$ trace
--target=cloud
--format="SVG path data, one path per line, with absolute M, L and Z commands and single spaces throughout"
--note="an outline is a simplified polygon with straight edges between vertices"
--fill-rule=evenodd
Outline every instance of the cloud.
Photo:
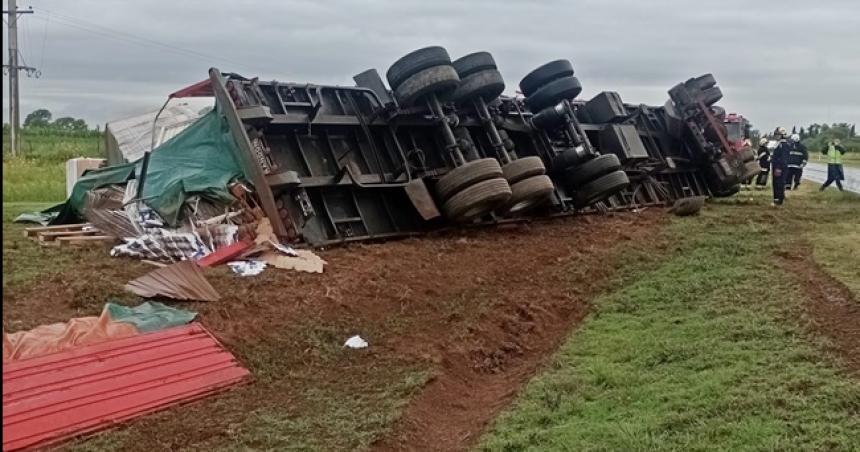
M 22 34 L 29 33 L 23 51 L 29 64 L 42 64 L 42 79 L 22 79 L 22 111 L 46 106 L 57 115 L 82 116 L 92 124 L 158 108 L 170 91 L 205 78 L 209 66 L 268 79 L 327 84 L 352 84 L 351 76 L 373 66 L 383 73 L 394 60 L 415 48 L 443 44 L 454 57 L 482 49 L 493 53 L 512 93 L 521 77 L 538 65 L 555 58 L 571 58 L 584 87 L 583 98 L 605 90 L 617 90 L 628 103 L 663 104 L 669 87 L 690 77 L 712 71 L 726 94 L 722 104 L 729 110 L 744 114 L 762 129 L 815 122 L 860 122 L 860 62 L 856 50 L 860 29 L 853 23 L 860 14 L 860 3 L 848 0 L 814 2 L 765 0 L 754 2 L 730 0 L 714 3 L 672 1 L 598 0 L 517 2 L 441 0 L 432 2 L 400 0 L 242 2 L 219 0 L 129 2 L 108 6 L 96 0 L 77 0 L 72 8 L 63 0 L 31 0 L 36 13 L 20 19 Z M 41 54 L 42 36 L 48 36 Z

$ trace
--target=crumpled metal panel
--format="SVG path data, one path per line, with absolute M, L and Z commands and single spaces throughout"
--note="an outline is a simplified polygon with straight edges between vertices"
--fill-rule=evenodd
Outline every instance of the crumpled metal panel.
M 111 341 L 3 365 L 3 450 L 17 450 L 45 445 L 85 433 L 100 430 L 135 417 L 206 396 L 249 378 L 249 373 L 200 323 Z

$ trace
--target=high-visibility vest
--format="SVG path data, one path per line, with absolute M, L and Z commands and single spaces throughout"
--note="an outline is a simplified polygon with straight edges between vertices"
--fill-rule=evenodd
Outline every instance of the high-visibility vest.
M 828 144 L 828 150 L 827 154 L 828 158 L 828 163 L 833 164 L 842 165 L 842 153 L 838 150 L 834 144 Z

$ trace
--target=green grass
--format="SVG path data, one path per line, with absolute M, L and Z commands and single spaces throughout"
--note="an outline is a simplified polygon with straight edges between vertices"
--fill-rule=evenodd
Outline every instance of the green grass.
M 848 217 L 841 221 L 834 221 L 828 224 L 822 224 L 817 226 L 814 233 L 810 235 L 813 248 L 813 256 L 815 260 L 821 267 L 851 290 L 857 300 L 860 300 L 860 266 L 856 265 L 858 259 L 857 254 L 860 250 L 860 219 Z
M 676 243 L 666 256 L 652 256 L 650 265 L 630 264 L 616 290 L 595 300 L 596 311 L 562 348 L 545 373 L 533 379 L 512 409 L 505 413 L 483 439 L 479 448 L 494 451 L 542 450 L 797 450 L 856 450 L 860 444 L 860 384 L 841 372 L 834 358 L 823 355 L 820 339 L 810 337 L 794 318 L 804 300 L 798 281 L 772 264 L 771 239 L 792 247 L 788 234 L 793 228 L 810 237 L 824 224 L 856 221 L 857 197 L 806 192 L 790 194 L 789 205 L 777 211 L 765 206 L 768 193 L 754 193 L 751 201 L 716 202 L 703 216 L 677 220 L 666 231 L 665 239 Z M 841 265 L 858 268 L 857 242 Z
M 11 223 L 13 219 L 21 213 L 41 210 L 51 206 L 50 204 L 38 203 L 8 203 L 3 201 L 3 285 L 4 289 L 10 285 L 22 284 L 53 273 L 69 270 L 75 264 L 75 255 L 68 253 L 58 253 L 55 248 L 46 248 L 34 245 L 32 241 L 23 236 L 23 229 L 27 226 L 34 226 Z
M 8 153 L 8 136 L 4 133 L 3 140 L 4 157 L 3 162 L 3 202 L 60 202 L 66 198 L 65 177 L 65 161 L 77 157 L 103 157 L 104 151 L 103 138 L 98 135 L 30 134 L 25 132 L 22 140 L 21 155 L 13 158 Z

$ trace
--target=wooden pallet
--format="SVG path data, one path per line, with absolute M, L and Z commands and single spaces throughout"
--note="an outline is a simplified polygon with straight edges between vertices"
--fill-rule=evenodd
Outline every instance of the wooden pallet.
M 75 224 L 73 225 L 66 225 L 26 228 L 25 233 L 26 236 L 44 246 L 56 246 L 60 247 L 77 246 L 88 246 L 100 244 L 112 244 L 117 240 L 113 237 L 104 235 L 102 232 L 92 227 L 88 224 Z M 83 227 L 89 227 L 85 231 Z
M 91 235 L 89 236 L 81 236 L 63 237 L 57 238 L 58 245 L 61 247 L 87 246 L 106 245 L 111 245 L 115 243 L 117 239 L 114 237 L 102 235 Z
M 81 231 L 84 227 L 93 226 L 87 223 L 78 224 L 58 225 L 51 226 L 31 227 L 25 228 L 24 233 L 25 237 L 34 237 L 38 236 L 41 232 L 52 232 L 75 231 Z

